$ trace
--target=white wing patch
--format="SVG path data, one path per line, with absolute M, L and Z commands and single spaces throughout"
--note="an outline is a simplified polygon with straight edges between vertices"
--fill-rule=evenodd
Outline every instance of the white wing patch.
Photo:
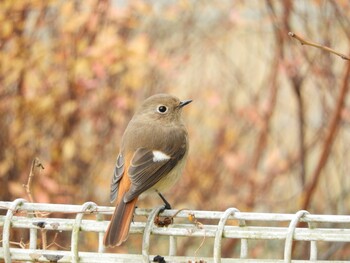
M 157 150 L 153 151 L 152 150 L 153 156 L 153 162 L 159 162 L 167 160 L 169 160 L 171 157 L 164 153 L 160 151 L 155 151 Z

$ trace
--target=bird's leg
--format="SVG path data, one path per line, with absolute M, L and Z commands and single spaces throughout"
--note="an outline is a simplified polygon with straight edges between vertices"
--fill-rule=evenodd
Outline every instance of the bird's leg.
M 168 210 L 171 209 L 171 205 L 169 203 L 161 193 L 157 191 L 158 194 L 164 203 L 164 208 L 161 209 L 160 213 L 164 212 L 164 210 Z
M 161 193 L 157 191 L 158 194 L 163 201 L 164 202 L 164 206 L 160 209 L 158 214 L 154 221 L 154 222 L 157 226 L 162 227 L 167 226 L 173 223 L 173 217 L 165 217 L 161 219 L 159 215 L 165 211 L 171 209 L 171 205 L 169 203 Z

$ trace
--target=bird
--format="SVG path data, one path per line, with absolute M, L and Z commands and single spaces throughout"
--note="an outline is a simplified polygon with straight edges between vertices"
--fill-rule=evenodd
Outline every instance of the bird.
M 144 100 L 129 122 L 122 137 L 120 150 L 118 155 L 110 188 L 110 199 L 111 203 L 116 202 L 116 207 L 106 231 L 104 238 L 104 245 L 107 247 L 119 246 L 127 240 L 131 223 L 137 200 L 141 195 L 156 193 L 160 196 L 164 203 L 164 209 L 171 209 L 171 206 L 163 196 L 162 192 L 167 190 L 173 186 L 182 175 L 189 149 L 188 133 L 182 118 L 182 108 L 192 102 L 192 100 L 186 100 L 182 101 L 171 94 L 156 94 Z

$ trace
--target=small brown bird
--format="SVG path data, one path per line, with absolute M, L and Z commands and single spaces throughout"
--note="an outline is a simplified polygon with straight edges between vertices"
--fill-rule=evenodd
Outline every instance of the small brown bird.
M 146 99 L 134 115 L 127 127 L 122 138 L 121 147 L 117 160 L 115 169 L 111 184 L 110 197 L 111 202 L 116 201 L 116 208 L 113 215 L 104 237 L 104 246 L 119 246 L 127 239 L 136 203 L 140 195 L 144 193 L 158 193 L 164 202 L 164 209 L 170 209 L 170 206 L 161 193 L 169 188 L 178 180 L 182 173 L 187 155 L 188 151 L 188 136 L 186 128 L 182 120 L 181 115 L 182 108 L 193 100 L 180 101 L 177 97 L 166 94 L 157 94 Z

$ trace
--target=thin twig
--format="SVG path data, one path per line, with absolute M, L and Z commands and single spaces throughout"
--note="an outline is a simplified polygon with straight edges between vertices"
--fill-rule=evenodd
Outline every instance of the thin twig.
M 57 246 L 61 249 L 67 250 L 68 248 L 63 246 L 56 242 L 56 240 L 58 236 L 59 233 L 55 233 L 55 235 L 52 242 L 47 246 L 47 249 L 55 245 Z
M 34 161 L 33 159 L 27 182 L 27 184 L 23 184 L 23 188 L 24 187 L 29 200 L 30 200 L 30 202 L 34 203 L 34 200 L 31 189 L 32 184 L 35 173 L 35 169 L 38 168 L 44 169 L 44 167 L 38 158 L 34 158 Z M 47 239 L 46 230 L 44 229 L 40 229 L 42 241 L 42 248 L 45 249 L 47 248 Z M 39 218 L 43 217 L 43 215 L 36 211 L 34 211 L 34 213 L 35 217 Z
M 197 228 L 202 229 L 204 229 L 204 233 L 205 233 L 201 242 L 199 246 L 196 250 L 194 254 L 195 257 L 197 257 L 197 254 L 199 250 L 204 244 L 206 237 L 206 233 L 204 228 L 203 228 L 203 224 L 200 222 L 198 220 L 193 213 L 189 213 L 188 216 L 189 221 L 193 223 L 194 223 Z
M 26 249 L 27 245 L 27 244 L 23 242 L 22 237 L 20 241 L 21 242 L 9 241 L 10 244 L 18 246 L 23 249 Z M 0 243 L 3 243 L 3 241 L 4 240 L 0 239 Z
M 292 32 L 289 32 L 288 34 L 289 36 L 294 38 L 298 40 L 299 41 L 301 45 L 306 45 L 318 48 L 325 51 L 332 53 L 346 60 L 350 60 L 350 56 L 349 58 L 348 56 L 338 52 L 331 48 L 323 45 L 318 44 L 314 42 L 307 40 L 296 34 Z
M 28 178 L 27 184 L 23 184 L 23 188 L 24 187 L 29 200 L 33 203 L 34 201 L 34 199 L 31 192 L 31 187 L 33 178 L 35 174 L 35 168 L 39 167 L 42 169 L 44 169 L 44 167 L 38 158 L 34 158 L 34 159 L 32 162 L 31 168 L 30 171 Z

